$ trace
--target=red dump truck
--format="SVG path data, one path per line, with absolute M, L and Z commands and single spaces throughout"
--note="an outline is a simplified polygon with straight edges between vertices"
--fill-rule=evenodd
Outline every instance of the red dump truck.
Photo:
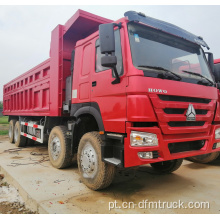
M 64 25 L 58 25 L 52 32 L 51 39 L 50 58 L 32 69 L 4 85 L 4 107 L 3 114 L 9 116 L 10 125 L 9 134 L 10 142 L 21 148 L 35 142 L 44 143 L 48 142 L 48 150 L 51 163 L 55 168 L 64 168 L 71 165 L 73 159 L 76 154 L 81 180 L 90 188 L 94 190 L 102 189 L 110 185 L 114 177 L 116 167 L 126 168 L 149 164 L 157 171 L 163 173 L 172 172 L 179 168 L 183 158 L 220 151 L 216 142 L 220 142 L 219 108 L 217 103 L 218 95 L 216 85 L 212 76 L 213 66 L 213 55 L 209 52 L 207 60 L 202 47 L 209 49 L 205 41 L 200 37 L 190 33 L 172 24 L 149 17 L 144 14 L 131 11 L 126 12 L 124 17 L 114 22 L 79 9 Z

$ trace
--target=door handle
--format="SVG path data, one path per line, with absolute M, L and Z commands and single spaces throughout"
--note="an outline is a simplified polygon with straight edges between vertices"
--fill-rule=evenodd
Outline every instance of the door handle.
M 97 82 L 95 81 L 92 82 L 92 87 L 95 87 L 97 84 Z

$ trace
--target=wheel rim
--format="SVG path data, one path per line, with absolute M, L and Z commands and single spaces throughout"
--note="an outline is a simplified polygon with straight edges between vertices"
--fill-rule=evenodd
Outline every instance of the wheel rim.
M 10 124 L 9 129 L 9 137 L 11 140 L 12 136 L 12 126 Z
M 87 142 L 83 148 L 81 152 L 80 159 L 81 164 L 81 168 L 83 175 L 84 178 L 93 178 L 96 174 L 98 169 L 97 168 L 98 166 L 97 155 L 91 143 L 89 142 Z
M 17 142 L 18 138 L 18 128 L 16 127 L 15 126 L 14 137 L 15 142 Z
M 53 160 L 57 160 L 59 158 L 61 151 L 61 143 L 59 137 L 55 136 L 54 136 L 50 144 L 50 149 L 51 155 L 53 159 Z

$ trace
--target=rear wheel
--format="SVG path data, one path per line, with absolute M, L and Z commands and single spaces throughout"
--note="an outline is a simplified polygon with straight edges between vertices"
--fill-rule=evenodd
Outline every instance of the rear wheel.
M 80 141 L 77 155 L 78 167 L 81 178 L 84 184 L 89 188 L 93 190 L 98 190 L 103 189 L 109 186 L 112 182 L 114 178 L 115 172 L 115 166 L 103 162 L 101 156 L 101 147 L 102 141 L 98 132 L 90 132 L 85 134 L 84 134 Z
M 71 144 L 70 139 L 68 139 L 66 134 L 67 132 L 67 128 L 64 126 L 57 126 L 53 128 L 50 134 L 48 144 L 48 151 L 51 164 L 56 168 L 60 169 L 63 168 L 70 166 L 72 163 L 73 153 L 72 155 L 71 148 Z
M 212 153 L 201 155 L 196 156 L 187 158 L 189 160 L 193 162 L 200 163 L 205 163 L 203 164 L 208 163 L 209 163 L 217 159 L 217 158 L 220 154 L 219 152 L 216 152 Z
M 24 147 L 26 143 L 26 137 L 22 136 L 21 133 L 21 126 L 19 121 L 18 120 L 15 124 L 14 129 L 14 141 L 16 146 L 19 147 Z
M 167 173 L 171 173 L 177 170 L 181 165 L 183 161 L 183 159 L 174 159 L 176 160 L 172 160 L 160 162 L 150 164 L 158 173 L 167 174 Z
M 14 129 L 16 121 L 17 120 L 10 120 L 9 125 L 9 131 L 8 136 L 9 134 L 9 141 L 10 143 L 14 143 Z

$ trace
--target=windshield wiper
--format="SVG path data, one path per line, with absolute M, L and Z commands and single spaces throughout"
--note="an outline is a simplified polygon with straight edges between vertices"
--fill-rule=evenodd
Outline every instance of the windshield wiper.
M 152 69 L 165 71 L 165 75 L 164 73 L 162 74 L 164 78 L 165 77 L 168 75 L 166 75 L 167 73 L 170 74 L 169 77 L 170 75 L 174 76 L 179 80 L 181 80 L 183 78 L 181 77 L 177 74 L 172 72 L 171 71 L 161 67 L 154 66 L 150 66 L 141 65 L 137 67 L 140 67 Z
M 182 70 L 182 72 L 188 73 L 193 75 L 201 77 L 201 78 L 206 80 L 207 81 L 212 85 L 214 85 L 214 82 L 213 82 L 204 76 L 198 73 L 189 71 Z

